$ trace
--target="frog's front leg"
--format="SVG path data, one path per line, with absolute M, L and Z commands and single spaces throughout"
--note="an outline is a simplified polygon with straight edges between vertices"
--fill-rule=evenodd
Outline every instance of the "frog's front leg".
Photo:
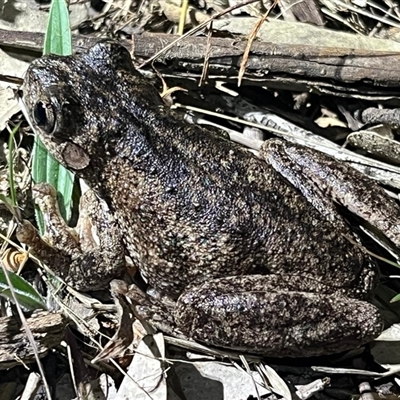
M 382 332 L 383 324 L 379 312 L 374 306 L 366 302 L 339 295 L 329 295 L 322 293 L 312 293 L 301 290 L 307 288 L 309 282 L 301 276 L 277 275 L 255 275 L 249 276 L 221 278 L 192 287 L 179 297 L 175 310 L 175 322 L 182 332 L 193 339 L 212 345 L 276 357 L 305 357 L 340 352 L 355 348 L 372 340 Z
M 105 289 L 112 279 L 122 275 L 125 264 L 125 258 L 124 249 L 117 224 L 108 210 L 107 205 L 98 198 L 93 191 L 89 190 L 81 196 L 79 220 L 76 229 L 68 227 L 60 214 L 57 204 L 55 191 L 53 187 L 45 183 L 41 183 L 33 186 L 33 198 L 43 213 L 45 226 L 45 235 L 41 237 L 36 229 L 27 221 L 23 222 L 17 232 L 18 239 L 29 246 L 31 253 L 37 257 L 49 267 L 54 273 L 76 289 L 85 291 Z
M 371 224 L 387 236 L 396 246 L 400 246 L 400 209 L 393 199 L 388 197 L 379 185 L 351 167 L 317 151 L 277 139 L 265 141 L 260 152 L 260 156 L 266 159 L 269 164 L 297 188 L 318 211 L 346 232 L 340 217 L 339 217 L 332 200 L 348 209 Z

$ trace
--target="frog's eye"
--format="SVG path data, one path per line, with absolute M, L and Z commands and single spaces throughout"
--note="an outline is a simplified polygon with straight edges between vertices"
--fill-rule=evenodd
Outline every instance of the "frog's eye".
M 47 133 L 51 133 L 54 131 L 56 120 L 55 110 L 52 103 L 45 103 L 42 101 L 38 101 L 35 105 L 33 109 L 33 118 L 38 127 Z

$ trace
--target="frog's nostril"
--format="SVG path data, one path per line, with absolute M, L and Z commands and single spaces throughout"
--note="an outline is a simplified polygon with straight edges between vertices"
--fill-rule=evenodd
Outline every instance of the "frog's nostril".
M 53 106 L 51 103 L 45 103 L 39 100 L 35 105 L 33 111 L 33 118 L 36 124 L 43 130 L 48 133 L 50 133 L 54 130 L 55 124 L 55 114 Z

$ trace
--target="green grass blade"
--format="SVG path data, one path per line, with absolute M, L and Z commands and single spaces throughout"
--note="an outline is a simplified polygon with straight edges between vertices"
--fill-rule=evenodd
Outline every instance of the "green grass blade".
M 61 195 L 58 199 L 61 214 L 66 221 L 70 220 L 71 212 L 71 200 L 74 182 L 74 175 L 58 163 L 47 151 L 37 136 L 35 138 L 33 163 L 32 170 L 32 174 L 34 182 L 47 182 L 56 188 L 57 192 Z M 43 233 L 43 218 L 40 212 L 38 211 L 36 216 L 40 231 Z
M 400 301 L 400 294 L 397 294 L 397 295 L 393 297 L 390 301 L 390 303 L 392 303 Z
M 71 200 L 73 189 L 74 179 L 74 175 L 58 163 L 47 151 L 40 141 L 36 136 L 33 153 L 33 169 L 32 173 L 34 182 L 47 182 L 54 186 L 60 195 L 59 202 L 60 212 L 65 220 L 69 221 L 71 214 Z M 51 53 L 61 55 L 68 55 L 72 54 L 72 43 L 68 7 L 65 0 L 53 0 L 51 5 L 47 29 L 45 37 L 44 54 Z M 42 234 L 44 230 L 43 219 L 40 211 L 36 210 L 36 217 L 39 229 Z
M 70 27 L 68 6 L 65 0 L 53 0 L 51 5 L 46 33 L 43 54 L 49 54 L 68 55 L 72 54 L 72 40 Z
M 40 295 L 28 282 L 18 275 L 10 271 L 6 271 L 9 277 L 13 286 L 16 297 L 21 307 L 28 311 L 32 311 L 37 309 L 41 309 L 46 310 L 47 308 L 43 299 Z M 0 268 L 0 295 L 5 297 L 11 300 L 13 300 L 3 269 Z

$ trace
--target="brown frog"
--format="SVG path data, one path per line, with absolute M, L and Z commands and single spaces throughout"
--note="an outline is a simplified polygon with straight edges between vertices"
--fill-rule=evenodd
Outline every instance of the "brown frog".
M 382 331 L 382 321 L 376 307 L 366 302 L 380 279 L 377 267 L 355 243 L 357 239 L 339 214 L 333 201 L 342 204 L 383 231 L 396 245 L 400 245 L 399 208 L 376 184 L 353 170 L 320 153 L 278 140 L 266 141 L 258 157 L 228 140 L 221 132 L 187 124 L 164 105 L 156 89 L 134 69 L 128 51 L 116 43 L 104 40 L 82 54 L 64 57 L 48 55 L 34 61 L 28 69 L 23 88 L 23 99 L 32 125 L 51 154 L 62 164 L 84 179 L 103 202 L 102 213 L 109 216 L 110 230 L 100 227 L 97 247 L 63 254 L 64 262 L 49 265 L 68 282 L 82 290 L 91 290 L 106 286 L 122 270 L 122 246 L 155 294 L 138 306 L 136 312 L 147 317 L 151 323 L 167 331 L 182 332 L 189 337 L 208 344 L 272 356 L 309 356 L 343 351 L 370 341 Z M 42 255 L 49 263 L 57 250 L 52 249 L 50 258 Z M 99 263 L 105 274 L 97 266 L 93 277 L 90 272 Z M 114 258 L 111 254 L 114 247 L 118 250 Z M 106 255 L 102 264 L 102 250 Z

